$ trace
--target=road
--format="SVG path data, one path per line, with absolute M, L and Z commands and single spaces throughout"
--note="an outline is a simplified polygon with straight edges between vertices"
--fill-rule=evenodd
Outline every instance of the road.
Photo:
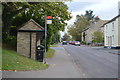
M 69 56 L 71 56 L 76 64 L 80 71 L 82 71 L 87 78 L 118 78 L 118 56 L 119 55 L 115 54 L 108 53 L 108 51 L 101 48 L 101 49 L 96 47 L 92 47 L 81 45 L 82 46 L 67 45 L 63 45 L 64 49 L 67 51 Z

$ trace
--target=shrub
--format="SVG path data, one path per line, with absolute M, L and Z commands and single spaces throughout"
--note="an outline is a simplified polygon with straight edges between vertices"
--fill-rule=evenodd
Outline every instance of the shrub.
M 80 41 L 82 42 L 80 43 L 85 45 L 86 43 L 86 41 Z
M 17 40 L 15 36 L 9 36 L 8 38 L 7 36 L 5 43 L 11 46 L 16 47 L 17 43 Z

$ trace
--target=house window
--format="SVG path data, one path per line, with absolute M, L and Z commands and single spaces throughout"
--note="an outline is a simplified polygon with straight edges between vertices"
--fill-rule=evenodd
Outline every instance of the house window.
M 107 39 L 107 44 L 109 47 L 109 36 Z
M 108 26 L 106 24 L 106 34 L 107 32 Z
M 108 37 L 106 35 L 106 44 L 107 46 Z
M 114 21 L 112 24 L 112 31 L 114 31 Z
M 114 34 L 112 37 L 112 43 L 114 46 Z

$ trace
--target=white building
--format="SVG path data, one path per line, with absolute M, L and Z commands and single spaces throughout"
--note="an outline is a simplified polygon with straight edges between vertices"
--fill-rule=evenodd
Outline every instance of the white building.
M 104 46 L 109 48 L 113 48 L 120 49 L 120 1 L 118 4 L 118 16 L 115 17 L 103 25 L 104 27 Z
M 114 48 L 118 49 L 119 48 L 120 50 L 120 15 L 119 15 L 115 17 L 114 18 L 103 25 L 104 27 L 104 46 L 108 48 Z

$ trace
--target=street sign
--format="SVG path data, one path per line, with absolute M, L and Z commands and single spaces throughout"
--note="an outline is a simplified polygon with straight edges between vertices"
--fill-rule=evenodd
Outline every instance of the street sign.
M 52 24 L 52 20 L 47 20 L 47 24 Z
M 52 16 L 48 16 L 46 17 L 47 21 L 47 24 L 52 24 Z
M 46 16 L 47 20 L 51 20 L 52 18 L 52 16 L 47 16 L 47 18 Z

